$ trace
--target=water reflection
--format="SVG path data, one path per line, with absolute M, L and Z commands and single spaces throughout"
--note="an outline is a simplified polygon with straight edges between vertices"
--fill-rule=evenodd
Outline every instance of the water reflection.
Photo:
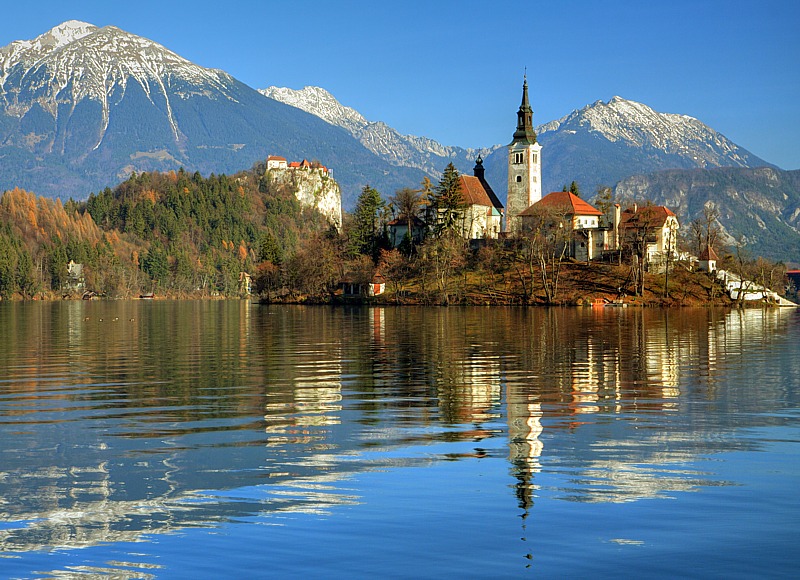
M 7 553 L 136 541 L 147 535 L 292 512 L 330 515 L 339 506 L 360 504 L 361 493 L 343 483 L 359 473 L 431 465 L 442 461 L 503 459 L 518 507 L 528 516 L 541 492 L 581 503 L 630 501 L 723 484 L 691 465 L 701 456 L 754 444 L 729 435 L 750 421 L 785 421 L 778 411 L 797 396 L 785 377 L 798 376 L 797 337 L 797 312 L 776 310 L 719 311 L 715 310 L 259 307 L 242 302 L 70 303 L 0 305 L 0 327 L 6 329 L 0 344 L 0 546 Z

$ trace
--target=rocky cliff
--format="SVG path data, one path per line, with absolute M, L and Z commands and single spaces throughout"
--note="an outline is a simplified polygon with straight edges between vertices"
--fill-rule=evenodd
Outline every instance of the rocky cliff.
M 296 198 L 305 206 L 314 208 L 327 217 L 338 229 L 342 224 L 342 197 L 339 185 L 325 168 L 311 168 L 273 169 L 267 170 L 266 175 L 275 185 L 286 187 L 295 194 Z

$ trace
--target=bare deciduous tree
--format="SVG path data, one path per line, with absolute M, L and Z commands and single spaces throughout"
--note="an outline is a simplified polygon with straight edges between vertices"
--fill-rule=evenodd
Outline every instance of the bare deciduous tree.
M 453 230 L 444 232 L 438 237 L 429 239 L 421 246 L 419 260 L 423 270 L 434 274 L 441 303 L 449 305 L 452 292 L 452 282 L 455 274 L 466 265 L 467 245 L 466 241 Z
M 547 303 L 553 303 L 557 300 L 562 262 L 568 257 L 573 233 L 571 216 L 567 208 L 537 208 L 524 217 L 517 245 L 519 258 L 525 265 L 531 283 L 536 277 L 540 279 L 545 296 Z M 533 293 L 524 286 L 524 277 L 520 276 L 526 301 Z

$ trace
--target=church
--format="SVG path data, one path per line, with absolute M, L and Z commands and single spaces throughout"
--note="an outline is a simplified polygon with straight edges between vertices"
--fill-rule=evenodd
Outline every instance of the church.
M 517 114 L 517 124 L 512 141 L 508 146 L 508 182 L 505 232 L 508 237 L 539 228 L 546 222 L 553 228 L 556 224 L 565 235 L 566 252 L 569 257 L 581 260 L 593 260 L 607 257 L 635 244 L 642 245 L 643 259 L 650 264 L 663 262 L 668 256 L 676 254 L 679 223 L 674 213 L 666 207 L 649 205 L 639 207 L 635 204 L 623 212 L 616 203 L 608 216 L 570 192 L 565 191 L 542 194 L 542 149 L 533 126 L 533 112 L 529 101 L 527 77 L 523 81 L 522 101 Z
M 527 77 L 524 78 L 522 102 L 517 113 L 517 128 L 513 135 L 513 140 L 508 146 L 508 190 L 506 208 L 506 231 L 510 233 L 519 232 L 521 227 L 520 214 L 542 198 L 541 171 L 541 153 L 542 147 L 537 141 L 537 137 L 533 125 L 533 112 L 529 102 Z

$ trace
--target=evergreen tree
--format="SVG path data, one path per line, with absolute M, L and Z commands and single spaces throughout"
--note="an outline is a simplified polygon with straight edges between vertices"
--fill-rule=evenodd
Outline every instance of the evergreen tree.
M 570 194 L 571 193 L 577 197 L 581 197 L 581 195 L 579 187 L 576 181 L 572 181 L 569 190 Z
M 49 274 L 51 289 L 53 290 L 60 291 L 65 283 L 67 278 L 67 269 L 68 259 L 66 249 L 60 239 L 56 238 L 51 247 L 46 250 L 46 254 L 47 269 Z
M 268 232 L 262 236 L 259 246 L 258 257 L 260 262 L 270 262 L 276 265 L 280 265 L 283 260 L 283 253 L 275 237 L 271 232 Z
M 30 254 L 25 246 L 20 246 L 17 252 L 18 256 L 17 269 L 17 286 L 20 291 L 26 298 L 35 294 L 37 290 L 37 286 L 34 279 L 33 273 L 34 265 Z
M 451 161 L 445 169 L 442 178 L 434 189 L 431 203 L 433 214 L 432 218 L 434 235 L 439 238 L 444 231 L 452 231 L 456 229 L 465 208 L 463 193 L 460 186 L 459 173 Z
M 365 254 L 376 257 L 382 235 L 380 228 L 380 213 L 384 205 L 380 192 L 366 184 L 359 196 L 353 216 L 353 220 L 349 236 L 349 245 L 348 249 L 351 255 Z
M 0 231 L 0 297 L 7 298 L 18 290 L 17 266 L 18 262 L 17 244 L 10 234 Z
M 169 272 L 168 258 L 165 250 L 159 242 L 155 242 L 151 247 L 142 260 L 142 269 L 151 279 L 157 283 L 162 284 L 166 283 Z

